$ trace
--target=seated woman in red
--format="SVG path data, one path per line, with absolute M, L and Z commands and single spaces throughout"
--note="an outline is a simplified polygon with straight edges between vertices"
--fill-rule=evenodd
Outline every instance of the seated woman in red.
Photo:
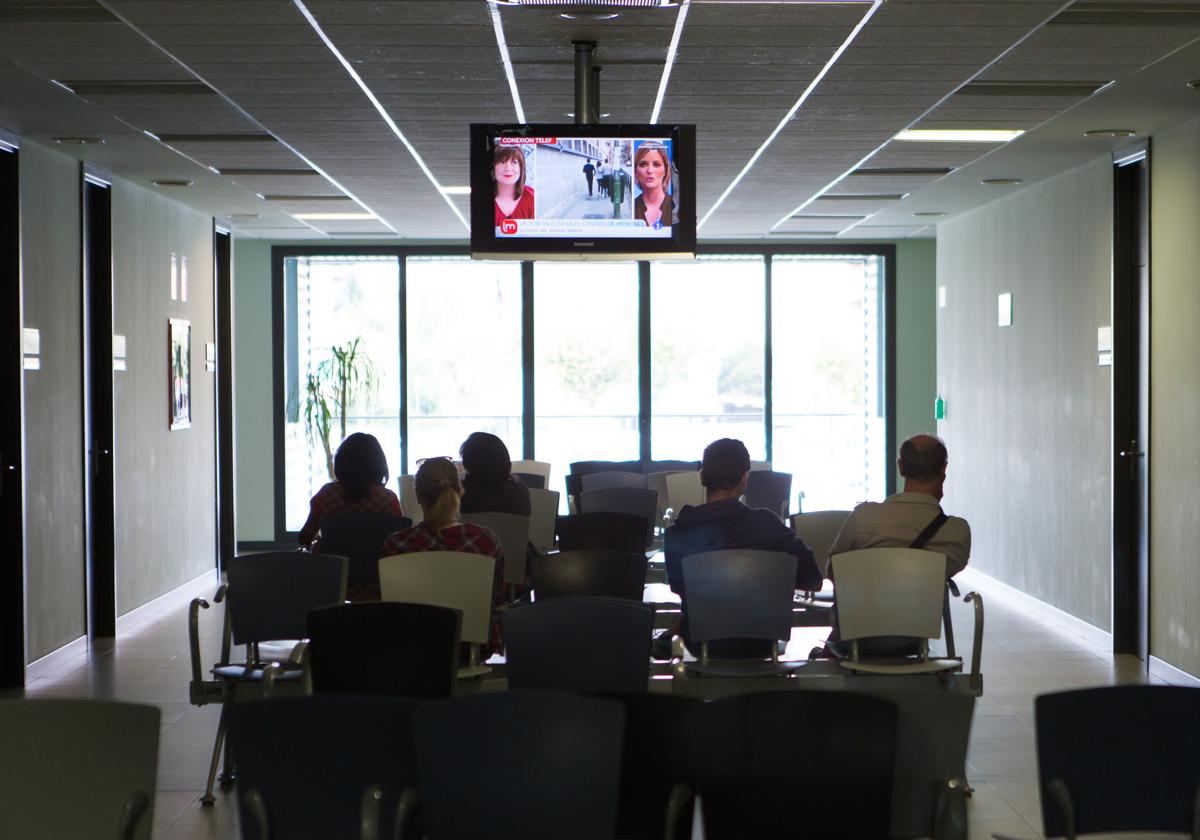
M 395 493 L 385 487 L 389 474 L 386 457 L 377 439 L 370 434 L 355 433 L 348 436 L 339 446 L 334 458 L 334 481 L 326 484 L 310 499 L 310 512 L 298 536 L 299 544 L 319 550 L 318 537 L 322 516 L 354 511 L 374 512 L 403 515 L 401 504 Z

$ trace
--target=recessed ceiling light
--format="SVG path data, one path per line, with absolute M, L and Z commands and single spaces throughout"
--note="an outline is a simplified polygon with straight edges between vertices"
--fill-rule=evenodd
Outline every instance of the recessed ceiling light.
M 469 186 L 445 186 L 441 188 L 441 192 L 446 195 L 469 195 L 471 192 L 471 187 Z
M 1136 131 L 1128 129 L 1097 129 L 1093 130 L 1086 130 L 1083 136 L 1090 137 L 1122 138 L 1136 136 Z
M 984 179 L 980 181 L 980 185 L 991 186 L 1006 186 L 1019 185 L 1023 183 L 1023 179 L 1011 178 L 993 178 L 989 179 Z
M 584 11 L 577 12 L 563 12 L 559 14 L 561 18 L 574 21 L 600 22 L 611 20 L 618 18 L 620 13 L 616 12 Z
M 232 213 L 227 216 L 231 220 L 248 220 L 260 218 L 260 214 L 254 213 Z
M 353 221 L 370 220 L 378 218 L 373 213 L 365 212 L 313 212 L 309 213 L 297 213 L 289 214 L 295 219 L 307 221 Z
M 953 171 L 953 167 L 864 167 L 854 170 L 849 175 L 853 177 L 875 176 L 884 177 L 938 177 L 946 175 Z
M 151 182 L 156 186 L 167 187 L 187 187 L 192 186 L 194 182 L 192 180 L 182 179 L 156 179 Z
M 601 118 L 608 118 L 612 115 L 609 113 L 602 113 L 598 115 Z M 567 112 L 566 115 L 567 117 L 574 118 L 576 113 L 572 112 Z
M 1003 143 L 1008 142 L 1022 135 L 1025 130 L 1015 129 L 906 129 L 898 133 L 893 139 L 897 141 L 922 142 L 985 143 Z
M 946 215 L 946 213 L 941 211 L 922 211 L 911 214 L 915 217 L 923 217 L 927 218 L 942 217 Z
M 106 142 L 104 138 L 80 136 L 73 137 L 70 136 L 66 137 L 57 137 L 53 139 L 55 143 L 66 145 L 86 145 L 103 144 Z
M 899 201 L 906 197 L 908 193 L 872 194 L 858 194 L 844 193 L 842 194 L 824 194 L 815 199 L 822 201 L 861 201 L 872 202 Z

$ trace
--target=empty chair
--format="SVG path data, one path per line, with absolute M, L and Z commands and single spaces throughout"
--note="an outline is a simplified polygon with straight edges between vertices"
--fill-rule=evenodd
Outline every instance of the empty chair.
M 653 609 L 643 604 L 621 599 L 577 598 L 573 599 L 553 599 L 512 607 L 503 615 L 508 684 L 511 689 L 544 689 L 595 693 L 604 692 L 630 693 L 646 691 L 649 677 L 651 631 L 653 627 Z
M 785 672 L 789 668 L 778 661 L 777 641 L 790 639 L 792 624 L 793 596 L 796 573 L 796 557 L 790 554 L 757 550 L 732 549 L 688 555 L 682 559 L 684 587 L 683 616 L 689 645 L 700 645 L 699 662 L 689 664 L 689 669 L 701 674 L 724 676 Z M 769 654 L 772 661 L 764 663 L 761 658 L 714 662 L 710 661 L 710 642 L 733 639 L 762 640 L 763 659 Z
M 888 838 L 897 718 L 896 706 L 884 700 L 845 692 L 790 690 L 738 695 L 695 706 L 690 712 L 697 792 L 702 796 L 705 838 L 844 838 L 848 840 L 884 840 Z
M 385 513 L 355 511 L 323 516 L 320 521 L 322 553 L 348 557 L 347 599 L 353 601 L 378 599 L 378 559 L 383 542 L 391 533 L 410 527 L 413 522 L 408 518 Z
M 228 583 L 219 587 L 213 602 L 227 601 L 220 660 L 212 669 L 215 680 L 203 680 L 198 631 L 198 611 L 210 605 L 202 598 L 193 599 L 189 611 L 189 635 L 192 677 L 189 689 L 192 704 L 226 703 L 260 695 L 269 662 L 260 655 L 260 643 L 301 639 L 305 636 L 307 615 L 312 609 L 345 602 L 348 560 L 344 557 L 298 552 L 271 552 L 231 557 L 227 569 Z M 214 803 L 212 791 L 228 721 L 224 707 L 216 736 L 203 804 Z M 301 687 L 302 664 L 290 656 L 277 679 Z M 231 644 L 247 646 L 244 662 L 231 663 Z M 230 756 L 226 751 L 224 782 L 232 782 Z
M 698 471 L 671 473 L 666 479 L 668 499 L 667 506 L 671 508 L 676 517 L 685 505 L 697 506 L 704 504 L 706 500 L 705 491 L 701 483 L 700 475 Z
M 653 541 L 653 528 L 657 506 L 657 496 L 652 490 L 627 487 L 614 487 L 582 492 L 579 498 L 580 513 L 602 512 L 623 513 L 644 517 L 645 523 L 644 547 L 649 547 Z
M 751 470 L 743 498 L 748 507 L 769 509 L 782 519 L 787 519 L 790 503 L 792 474 L 767 470 Z
M 313 691 L 319 693 L 386 694 L 417 698 L 438 698 L 450 696 L 457 676 L 459 653 L 461 614 L 457 609 L 426 604 L 391 602 L 364 602 L 324 607 L 310 612 L 307 621 L 309 643 L 308 654 Z
M 545 489 L 546 482 L 546 478 L 540 474 L 513 472 L 512 474 L 513 478 L 519 481 L 529 489 Z
M 402 475 L 397 478 L 400 491 L 400 498 L 403 508 L 413 525 L 420 524 L 424 518 L 423 510 L 416 497 L 415 486 L 415 477 L 411 475 Z
M 759 461 L 751 460 L 750 471 L 769 471 L 773 469 L 770 461 Z
M 1200 778 L 1200 689 L 1180 686 L 1126 685 L 1042 694 L 1035 699 L 1038 774 L 1044 835 L 1074 839 L 1077 835 L 1124 832 L 1174 832 L 1195 837 L 1200 833 L 1200 810 L 1197 806 Z
M 646 487 L 657 494 L 657 506 L 655 516 L 655 524 L 661 523 L 666 510 L 669 506 L 668 499 L 667 477 L 673 473 L 669 472 L 656 472 L 645 475 Z
M 527 476 L 540 476 L 543 482 L 538 486 L 543 489 L 550 487 L 550 481 L 551 463 L 534 460 L 520 460 L 512 462 L 512 473 L 516 476 L 519 474 Z M 528 486 L 534 486 L 525 481 Z
M 646 582 L 647 560 L 643 553 L 637 553 L 603 550 L 574 550 L 538 557 L 533 560 L 533 589 L 538 602 L 552 598 L 579 597 L 596 597 L 621 598 L 641 603 Z
M 621 757 L 624 711 L 619 703 L 566 693 L 509 691 L 501 693 L 483 693 L 420 706 L 414 717 L 420 784 L 420 811 L 426 836 L 434 840 L 545 838 L 571 837 L 575 840 L 611 840 L 614 834 Z
M 529 492 L 531 509 L 529 528 L 529 543 L 542 552 L 550 550 L 554 546 L 557 514 L 559 503 L 559 495 L 557 491 L 535 489 L 531 488 Z
M 827 510 L 798 513 L 791 516 L 791 523 L 794 531 L 814 553 L 818 567 L 823 575 L 827 576 L 829 567 L 829 551 L 850 512 L 843 510 Z
M 586 492 L 610 488 L 625 487 L 641 489 L 646 489 L 647 485 L 646 476 L 640 473 L 616 471 L 607 471 L 581 475 L 580 483 L 582 492 Z
M 27 840 L 58 840 L 62 838 L 112 838 L 122 840 L 151 840 L 161 713 L 155 706 L 100 700 L 54 699 L 0 699 L 0 740 L 4 755 L 0 763 L 0 837 Z
M 641 462 L 641 471 L 647 474 L 658 472 L 695 471 L 699 470 L 701 462 L 693 460 L 660 459 Z
M 238 797 L 241 837 L 245 840 L 273 840 L 277 838 L 326 838 L 391 837 L 401 792 L 415 786 L 417 779 L 412 720 L 415 701 L 396 698 L 326 695 L 313 697 L 283 698 L 243 704 L 231 710 L 230 735 L 239 770 Z
M 690 797 L 694 768 L 690 719 L 690 711 L 701 701 L 685 696 L 650 693 L 609 695 L 609 699 L 621 702 L 626 712 L 622 771 L 616 837 L 640 840 L 685 840 L 693 836 L 691 822 L 693 809 Z
M 470 659 L 468 666 L 459 670 L 459 677 L 480 675 L 491 670 L 479 664 L 479 648 L 489 642 L 492 611 L 495 559 L 489 556 L 462 552 L 434 551 L 416 552 L 386 557 L 379 560 L 381 596 L 384 601 L 397 601 L 449 607 L 462 611 L 460 640 L 469 645 Z
M 616 471 L 638 473 L 643 472 L 641 461 L 636 460 L 628 461 L 588 461 L 572 462 L 569 467 L 570 474 L 582 475 L 599 472 Z
M 556 526 L 560 551 L 588 550 L 609 550 L 641 554 L 645 552 L 647 523 L 644 516 L 625 513 L 598 512 L 594 513 L 582 513 L 558 518 Z
M 499 540 L 504 560 L 504 582 L 511 586 L 524 586 L 526 581 L 526 558 L 528 549 L 530 525 L 530 517 L 504 513 L 488 512 L 462 514 L 461 520 L 487 528 L 497 535 Z

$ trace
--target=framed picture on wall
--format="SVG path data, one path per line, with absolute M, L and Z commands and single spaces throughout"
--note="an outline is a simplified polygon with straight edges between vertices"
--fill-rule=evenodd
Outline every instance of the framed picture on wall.
M 189 428 L 191 424 L 190 388 L 190 320 L 169 319 L 168 332 L 169 410 L 169 429 L 173 430 Z

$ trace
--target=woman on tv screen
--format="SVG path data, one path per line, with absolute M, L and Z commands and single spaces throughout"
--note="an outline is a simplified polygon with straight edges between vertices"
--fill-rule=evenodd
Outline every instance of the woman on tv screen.
M 668 227 L 672 225 L 673 199 L 668 193 L 671 183 L 671 166 L 667 149 L 661 144 L 654 142 L 643 142 L 635 153 L 634 164 L 635 176 L 640 192 L 634 203 L 634 218 L 643 221 L 650 227 Z
M 502 145 L 495 148 L 493 164 L 493 173 L 495 204 L 494 224 L 498 228 L 505 219 L 533 219 L 535 209 L 533 188 L 526 185 L 526 167 L 525 156 L 520 147 L 511 145 Z

